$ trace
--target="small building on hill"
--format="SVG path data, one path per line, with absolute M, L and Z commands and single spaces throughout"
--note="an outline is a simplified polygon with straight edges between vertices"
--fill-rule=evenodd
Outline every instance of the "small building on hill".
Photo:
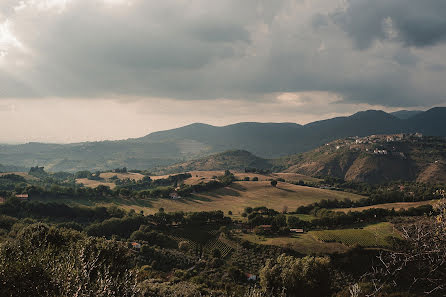
M 272 227 L 272 225 L 259 225 L 258 228 L 265 230 L 270 230 Z
M 138 250 L 138 252 L 141 248 L 141 244 L 136 242 L 132 242 L 131 245 L 134 250 Z
M 247 279 L 247 281 L 255 281 L 257 280 L 257 276 L 253 274 L 247 273 L 245 273 L 245 275 Z
M 29 199 L 29 195 L 27 194 L 16 194 L 15 197 L 21 200 L 27 200 Z
M 182 197 L 176 192 L 171 192 L 169 195 L 170 198 L 175 200 L 177 199 L 181 199 Z
M 290 232 L 295 233 L 304 233 L 304 229 L 290 229 Z

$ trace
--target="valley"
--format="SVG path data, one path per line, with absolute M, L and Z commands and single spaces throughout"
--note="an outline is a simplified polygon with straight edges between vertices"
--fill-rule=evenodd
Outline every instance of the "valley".
M 75 172 L 46 170 L 44 166 L 34 166 L 27 170 L 8 165 L 0 175 L 0 244 L 16 242 L 15 246 L 32 246 L 38 260 L 54 250 L 41 250 L 41 245 L 34 247 L 32 236 L 40 236 L 45 244 L 58 238 L 70 244 L 48 243 L 49 249 L 57 245 L 59 250 L 74 249 L 75 244 L 89 248 L 94 240 L 97 249 L 114 249 L 110 255 L 120 255 L 125 258 L 122 263 L 134 263 L 132 267 L 146 280 L 156 278 L 158 282 L 139 284 L 159 294 L 170 294 L 179 290 L 177 286 L 188 286 L 194 296 L 216 294 L 226 297 L 227 291 L 237 294 L 259 284 L 258 278 L 269 279 L 270 263 L 279 263 L 283 257 L 295 262 L 310 261 L 322 269 L 328 264 L 330 278 L 337 279 L 345 275 L 353 279 L 373 269 L 376 257 L 400 249 L 399 245 L 408 241 L 407 229 L 418 224 L 431 227 L 442 220 L 441 206 L 445 198 L 446 180 L 445 162 L 446 141 L 443 137 L 398 133 L 347 137 L 328 142 L 305 152 L 274 158 L 260 157 L 244 149 L 230 150 L 152 167 L 118 167 L 102 170 L 85 167 Z M 323 290 L 334 292 L 339 289 L 327 284 Z M 209 281 L 209 274 L 219 281 Z M 345 287 L 347 281 L 337 281 Z

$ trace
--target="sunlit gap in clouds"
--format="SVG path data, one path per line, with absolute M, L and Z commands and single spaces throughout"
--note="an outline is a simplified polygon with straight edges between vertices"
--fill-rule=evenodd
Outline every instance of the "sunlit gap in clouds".
M 1 57 L 5 57 L 8 53 L 8 51 L 11 47 L 15 47 L 19 49 L 23 50 L 24 48 L 20 41 L 15 37 L 11 30 L 11 23 L 8 19 L 2 23 L 0 23 L 0 55 Z

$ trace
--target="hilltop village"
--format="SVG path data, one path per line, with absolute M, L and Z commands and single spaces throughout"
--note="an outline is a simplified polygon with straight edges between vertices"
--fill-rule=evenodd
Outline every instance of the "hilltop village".
M 405 159 L 406 157 L 405 152 L 401 151 L 402 147 L 401 144 L 406 143 L 415 143 L 423 141 L 423 133 L 414 133 L 410 134 L 402 133 L 401 134 L 379 135 L 373 135 L 362 137 L 356 136 L 334 141 L 325 145 L 328 147 L 337 150 L 344 148 L 353 151 L 359 151 L 377 155 L 390 155 L 399 157 Z

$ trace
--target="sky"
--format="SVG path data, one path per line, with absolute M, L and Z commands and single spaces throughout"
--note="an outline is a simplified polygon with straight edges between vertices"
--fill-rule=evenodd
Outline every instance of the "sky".
M 365 109 L 381 109 L 386 111 L 428 109 L 434 106 L 446 106 L 446 1 L 442 0 L 230 0 L 220 1 L 191 0 L 0 0 L 0 143 L 20 143 L 33 141 L 66 143 L 70 142 L 123 139 L 143 136 L 151 132 L 177 127 L 196 122 L 220 125 L 249 121 L 268 122 L 293 122 L 304 124 L 312 121 L 351 114 Z

